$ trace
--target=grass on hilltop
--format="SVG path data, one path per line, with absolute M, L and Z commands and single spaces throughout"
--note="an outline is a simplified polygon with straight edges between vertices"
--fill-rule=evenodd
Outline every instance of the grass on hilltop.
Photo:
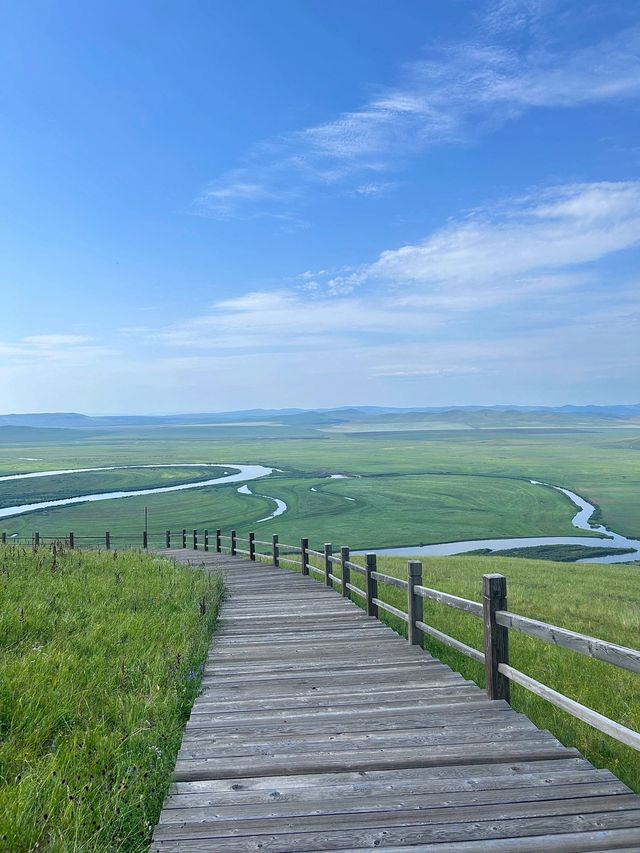
M 37 849 L 59 852 L 145 851 L 166 791 L 185 722 L 198 690 L 206 652 L 213 631 L 222 590 L 220 578 L 135 552 L 93 553 L 44 548 L 35 552 L 8 546 L 0 549 L 0 828 L 0 849 L 20 853 Z

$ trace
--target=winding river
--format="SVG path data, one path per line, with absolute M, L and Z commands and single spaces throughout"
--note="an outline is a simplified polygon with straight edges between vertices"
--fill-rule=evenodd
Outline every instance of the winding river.
M 547 545 L 575 545 L 632 549 L 630 553 L 582 559 L 581 563 L 620 563 L 640 560 L 640 540 L 628 538 L 607 528 L 590 522 L 595 512 L 595 507 L 576 493 L 562 487 L 530 479 L 532 485 L 553 489 L 565 495 L 579 509 L 571 521 L 575 528 L 599 534 L 591 537 L 565 536 L 501 538 L 468 540 L 425 545 L 376 549 L 376 553 L 397 556 L 446 556 L 466 553 L 481 549 L 496 551 Z M 246 483 L 269 475 L 278 469 L 264 466 L 232 463 L 163 463 L 139 465 L 120 465 L 44 471 L 0 476 L 0 482 L 58 476 L 89 472 L 163 468 L 222 468 L 225 474 L 211 479 L 148 489 L 107 492 L 0 508 L 0 519 L 46 509 L 82 503 L 180 491 L 241 482 L 238 493 L 249 495 L 254 494 Z M 260 494 L 277 505 L 270 515 L 255 522 L 261 523 L 282 515 L 287 509 L 287 504 L 278 498 Z M 348 479 L 344 474 L 331 474 L 328 479 Z
M 450 542 L 419 546 L 374 549 L 376 554 L 392 556 L 446 556 L 462 554 L 482 549 L 498 551 L 547 545 L 580 545 L 588 547 L 604 547 L 634 549 L 630 554 L 617 554 L 582 559 L 576 562 L 585 563 L 622 563 L 640 560 L 640 540 L 627 538 L 602 525 L 591 524 L 590 520 L 595 512 L 595 507 L 579 495 L 567 489 L 535 480 L 529 480 L 531 484 L 553 489 L 560 492 L 570 499 L 579 510 L 572 519 L 572 525 L 578 529 L 598 532 L 600 536 L 584 537 L 532 537 L 481 539 Z
M 89 472 L 159 468 L 224 468 L 235 469 L 233 473 L 226 473 L 222 476 L 208 480 L 140 490 L 116 491 L 93 494 L 15 506 L 0 509 L 0 517 L 8 517 L 50 508 L 82 503 L 187 490 L 243 481 L 251 481 L 271 474 L 275 469 L 259 465 L 242 465 L 234 463 L 176 463 L 174 464 L 128 465 L 59 470 L 0 476 L 0 482 L 47 477 Z

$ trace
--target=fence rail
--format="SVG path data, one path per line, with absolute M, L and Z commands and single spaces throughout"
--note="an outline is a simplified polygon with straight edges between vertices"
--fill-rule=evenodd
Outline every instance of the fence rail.
M 334 554 L 332 543 L 325 543 L 323 551 L 311 549 L 307 538 L 300 539 L 300 545 L 280 543 L 277 533 L 269 541 L 256 539 L 254 532 L 240 538 L 234 529 L 227 535 L 217 528 L 213 538 L 213 548 L 218 554 L 227 548 L 231 555 L 244 554 L 252 561 L 269 559 L 275 567 L 284 563 L 296 567 L 305 575 L 319 575 L 326 585 L 339 591 L 343 597 L 362 599 L 368 616 L 378 617 L 381 610 L 406 623 L 409 643 L 420 645 L 427 635 L 484 666 L 488 698 L 510 701 L 510 683 L 515 683 L 589 725 L 634 749 L 640 750 L 640 733 L 610 719 L 583 705 L 511 666 L 509 660 L 509 631 L 515 631 L 546 643 L 559 646 L 630 672 L 640 674 L 640 651 L 514 613 L 508 610 L 506 578 L 500 574 L 483 574 L 482 601 L 478 602 L 424 586 L 422 562 L 409 561 L 406 580 L 377 571 L 377 554 L 366 553 L 364 566 L 351 560 L 349 546 L 343 546 Z M 483 650 L 476 649 L 424 622 L 423 604 L 426 599 L 483 620 Z M 101 536 L 78 536 L 72 531 L 59 536 L 43 536 L 37 531 L 30 537 L 7 537 L 6 531 L 0 534 L 2 543 L 30 544 L 34 549 L 53 542 L 59 542 L 72 549 L 83 543 L 103 543 L 108 551 L 116 541 L 132 541 L 130 536 L 114 535 L 107 531 Z M 379 583 L 407 593 L 407 611 L 401 610 L 380 597 Z M 210 551 L 210 531 L 193 529 L 190 536 L 192 549 Z M 173 546 L 173 532 L 167 529 L 161 538 L 167 550 Z M 149 532 L 140 532 L 138 541 L 145 550 L 149 547 Z M 177 537 L 183 549 L 187 548 L 187 528 L 182 528 Z M 352 571 L 363 578 L 363 587 L 351 583 Z M 310 558 L 323 560 L 322 568 L 309 563 Z M 267 553 L 258 552 L 256 545 L 268 549 Z M 239 542 L 248 545 L 248 549 L 238 547 Z M 333 571 L 339 565 L 340 575 Z M 291 555 L 299 555 L 299 559 L 291 559 Z

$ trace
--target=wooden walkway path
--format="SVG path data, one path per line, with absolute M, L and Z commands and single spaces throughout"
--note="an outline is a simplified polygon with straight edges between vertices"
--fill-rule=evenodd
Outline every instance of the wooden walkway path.
M 247 853 L 383 850 L 387 853 L 444 853 L 558 851 L 640 850 L 640 799 L 606 770 L 599 770 L 501 701 L 489 701 L 480 689 L 317 581 L 271 566 L 222 555 L 185 550 L 168 552 L 172 557 L 225 572 L 227 595 L 204 675 L 203 688 L 186 727 L 172 786 L 153 836 L 152 851 Z

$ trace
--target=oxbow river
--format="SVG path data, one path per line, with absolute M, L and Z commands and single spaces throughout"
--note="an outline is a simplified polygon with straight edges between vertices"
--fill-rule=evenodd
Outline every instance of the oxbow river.
M 585 563 L 614 563 L 631 562 L 640 559 L 640 540 L 628 538 L 604 526 L 590 523 L 596 508 L 576 493 L 562 487 L 530 479 L 532 485 L 558 490 L 574 503 L 578 510 L 571 522 L 578 529 L 598 533 L 598 536 L 582 537 L 529 537 L 467 540 L 426 545 L 375 549 L 377 554 L 393 556 L 443 556 L 461 554 L 481 549 L 497 551 L 546 545 L 576 545 L 633 549 L 630 553 L 580 560 Z M 244 484 L 237 490 L 241 494 L 253 494 L 246 483 L 268 476 L 277 469 L 265 466 L 234 463 L 167 463 L 163 464 L 108 466 L 35 472 L 0 476 L 0 488 L 2 482 L 58 476 L 88 472 L 158 468 L 202 468 L 231 469 L 221 476 L 207 480 L 140 490 L 114 491 L 0 508 L 0 518 L 20 515 L 45 509 L 83 503 L 187 490 L 239 482 Z M 275 503 L 274 512 L 255 523 L 261 523 L 281 515 L 288 509 L 286 503 L 278 498 L 262 495 Z M 343 474 L 331 474 L 328 479 L 348 479 Z
M 0 509 L 0 517 L 8 517 L 50 508 L 82 503 L 187 490 L 230 483 L 251 481 L 271 474 L 275 469 L 259 465 L 247 465 L 219 463 L 174 463 L 170 464 L 110 466 L 60 470 L 8 475 L 0 477 L 0 488 L 2 482 L 101 471 L 128 470 L 155 468 L 202 468 L 231 469 L 232 473 L 225 472 L 223 476 L 201 481 L 140 490 L 114 491 L 14 506 Z
M 640 540 L 628 538 L 611 530 L 605 526 L 589 523 L 595 512 L 595 507 L 579 495 L 565 488 L 530 479 L 531 484 L 559 491 L 571 500 L 578 509 L 572 520 L 573 526 L 586 531 L 597 532 L 600 536 L 582 537 L 529 537 L 469 540 L 441 543 L 429 545 L 375 549 L 376 554 L 391 556 L 447 556 L 461 554 L 482 549 L 501 551 L 516 548 L 533 547 L 547 545 L 582 545 L 587 547 L 633 549 L 630 553 L 588 558 L 577 561 L 583 563 L 620 563 L 640 560 Z

